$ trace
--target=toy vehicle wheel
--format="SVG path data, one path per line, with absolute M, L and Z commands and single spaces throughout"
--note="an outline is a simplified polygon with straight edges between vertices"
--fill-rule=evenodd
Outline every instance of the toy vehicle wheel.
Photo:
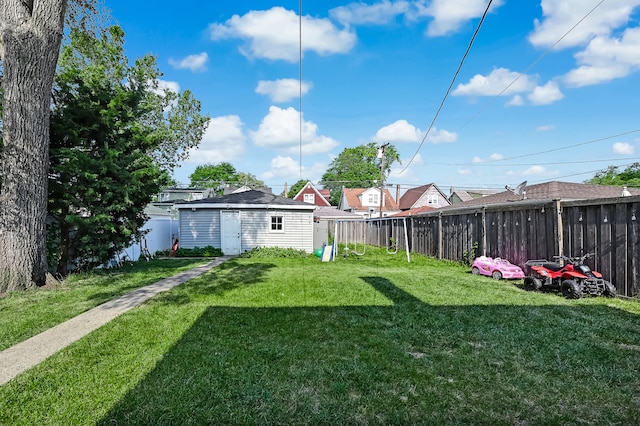
M 501 272 L 496 270 L 492 274 L 492 278 L 495 280 L 501 280 L 502 278 L 503 277 Z
M 561 286 L 562 294 L 565 298 L 570 299 L 578 299 L 582 296 L 582 292 L 576 280 L 564 280 Z
M 540 279 L 530 276 L 528 276 L 524 278 L 524 286 L 525 290 L 530 291 L 538 291 L 542 287 L 542 283 Z
M 614 298 L 612 297 L 616 297 L 617 293 L 616 287 L 610 282 L 608 281 L 604 281 L 604 284 L 605 288 L 603 294 L 604 296 Z
M 472 274 L 475 275 L 479 275 L 480 273 L 479 268 L 477 267 L 473 267 L 472 270 Z

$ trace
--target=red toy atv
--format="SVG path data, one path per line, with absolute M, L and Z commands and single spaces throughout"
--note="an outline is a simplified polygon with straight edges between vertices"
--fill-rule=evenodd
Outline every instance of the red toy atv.
M 612 283 L 603 279 L 601 273 L 593 270 L 583 262 L 595 254 L 589 253 L 580 257 L 554 256 L 554 259 L 563 260 L 565 265 L 555 262 L 550 262 L 546 260 L 529 260 L 524 264 L 531 267 L 532 275 L 524 278 L 524 286 L 526 290 L 533 291 L 549 288 L 561 291 L 563 296 L 569 299 L 578 299 L 584 295 L 616 297 L 616 288 Z

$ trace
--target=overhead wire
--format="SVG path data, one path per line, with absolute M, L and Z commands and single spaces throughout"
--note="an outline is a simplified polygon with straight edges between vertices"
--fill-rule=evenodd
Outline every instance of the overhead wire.
M 468 124 L 476 118 L 490 106 L 514 84 L 529 71 L 545 56 L 554 48 L 570 33 L 589 16 L 601 5 L 607 0 L 602 0 L 597 4 L 584 16 L 579 20 L 556 41 L 539 56 L 535 60 L 501 91 L 496 95 L 481 109 L 462 125 L 457 131 L 458 132 L 465 128 Z
M 491 6 L 493 0 L 489 0 L 486 8 L 478 24 L 463 56 L 454 75 L 436 112 L 416 151 L 405 167 L 400 172 L 399 174 L 404 173 L 414 160 L 422 147 L 437 119 L 443 107 L 445 102 L 449 95 L 454 84 L 469 53 L 479 31 Z

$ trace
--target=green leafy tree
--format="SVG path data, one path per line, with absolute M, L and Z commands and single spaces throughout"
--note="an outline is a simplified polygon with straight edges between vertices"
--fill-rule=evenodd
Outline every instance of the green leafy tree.
M 265 182 L 259 179 L 254 175 L 250 173 L 238 172 L 235 176 L 236 184 L 241 185 L 245 185 L 251 187 L 252 189 L 266 187 Z
M 331 191 L 331 203 L 336 206 L 339 202 L 342 187 L 353 188 L 366 188 L 374 186 L 380 182 L 381 172 L 381 159 L 377 158 L 377 146 L 373 141 L 368 144 L 344 149 L 331 163 L 329 169 L 324 173 L 320 182 L 323 186 Z M 385 180 L 391 169 L 392 164 L 400 161 L 399 155 L 396 149 L 392 144 L 385 147 L 384 160 L 384 172 Z
M 294 197 L 299 193 L 309 180 L 307 179 L 301 179 L 292 185 L 288 192 L 287 197 L 292 199 Z
M 191 186 L 193 187 L 212 188 L 221 193 L 225 184 L 231 184 L 235 183 L 235 176 L 237 172 L 234 166 L 226 161 L 218 164 L 211 164 L 199 165 L 189 177 Z
M 621 173 L 617 166 L 610 166 L 606 169 L 600 171 L 595 174 L 593 178 L 589 179 L 585 183 L 616 186 L 625 186 L 629 187 L 640 188 L 640 162 L 636 162 L 626 167 Z
M 63 48 L 55 84 L 51 117 L 51 144 L 49 186 L 49 210 L 50 224 L 48 231 L 49 260 L 59 274 L 65 274 L 70 262 L 80 267 L 104 263 L 140 235 L 140 228 L 147 219 L 143 210 L 160 188 L 169 184 L 169 172 L 188 149 L 198 144 L 209 120 L 200 114 L 200 105 L 188 91 L 181 94 L 159 90 L 157 81 L 160 73 L 152 56 L 140 57 L 131 66 L 123 51 L 124 33 L 119 27 L 111 27 L 97 39 L 79 31 L 72 31 L 70 44 Z
M 226 185 L 245 185 L 254 188 L 264 187 L 266 184 L 251 173 L 238 172 L 232 164 L 226 162 L 215 164 L 209 164 L 197 166 L 193 173 L 189 177 L 191 186 L 195 187 L 212 188 L 219 194 L 222 194 Z

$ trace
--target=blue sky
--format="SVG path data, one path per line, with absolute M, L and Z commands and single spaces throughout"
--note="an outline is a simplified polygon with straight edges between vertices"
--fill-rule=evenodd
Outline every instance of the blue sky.
M 175 179 L 186 184 L 196 165 L 229 161 L 239 171 L 255 174 L 278 193 L 301 178 L 317 182 L 342 149 L 370 142 L 395 144 L 403 163 L 395 166 L 387 182 L 407 188 L 434 182 L 447 193 L 450 187 L 499 189 L 527 180 L 530 184 L 553 180 L 580 182 L 610 165 L 624 166 L 640 159 L 640 0 L 567 0 L 519 1 L 494 0 L 484 22 L 430 133 L 425 137 L 489 0 L 452 0 L 302 1 L 302 88 L 300 82 L 299 1 L 226 1 L 136 2 L 107 0 L 106 4 L 126 34 L 126 52 L 131 59 L 149 52 L 157 56 L 164 84 L 175 89 L 192 91 L 211 120 L 200 147 L 176 170 Z M 303 130 L 300 138 L 300 110 Z

